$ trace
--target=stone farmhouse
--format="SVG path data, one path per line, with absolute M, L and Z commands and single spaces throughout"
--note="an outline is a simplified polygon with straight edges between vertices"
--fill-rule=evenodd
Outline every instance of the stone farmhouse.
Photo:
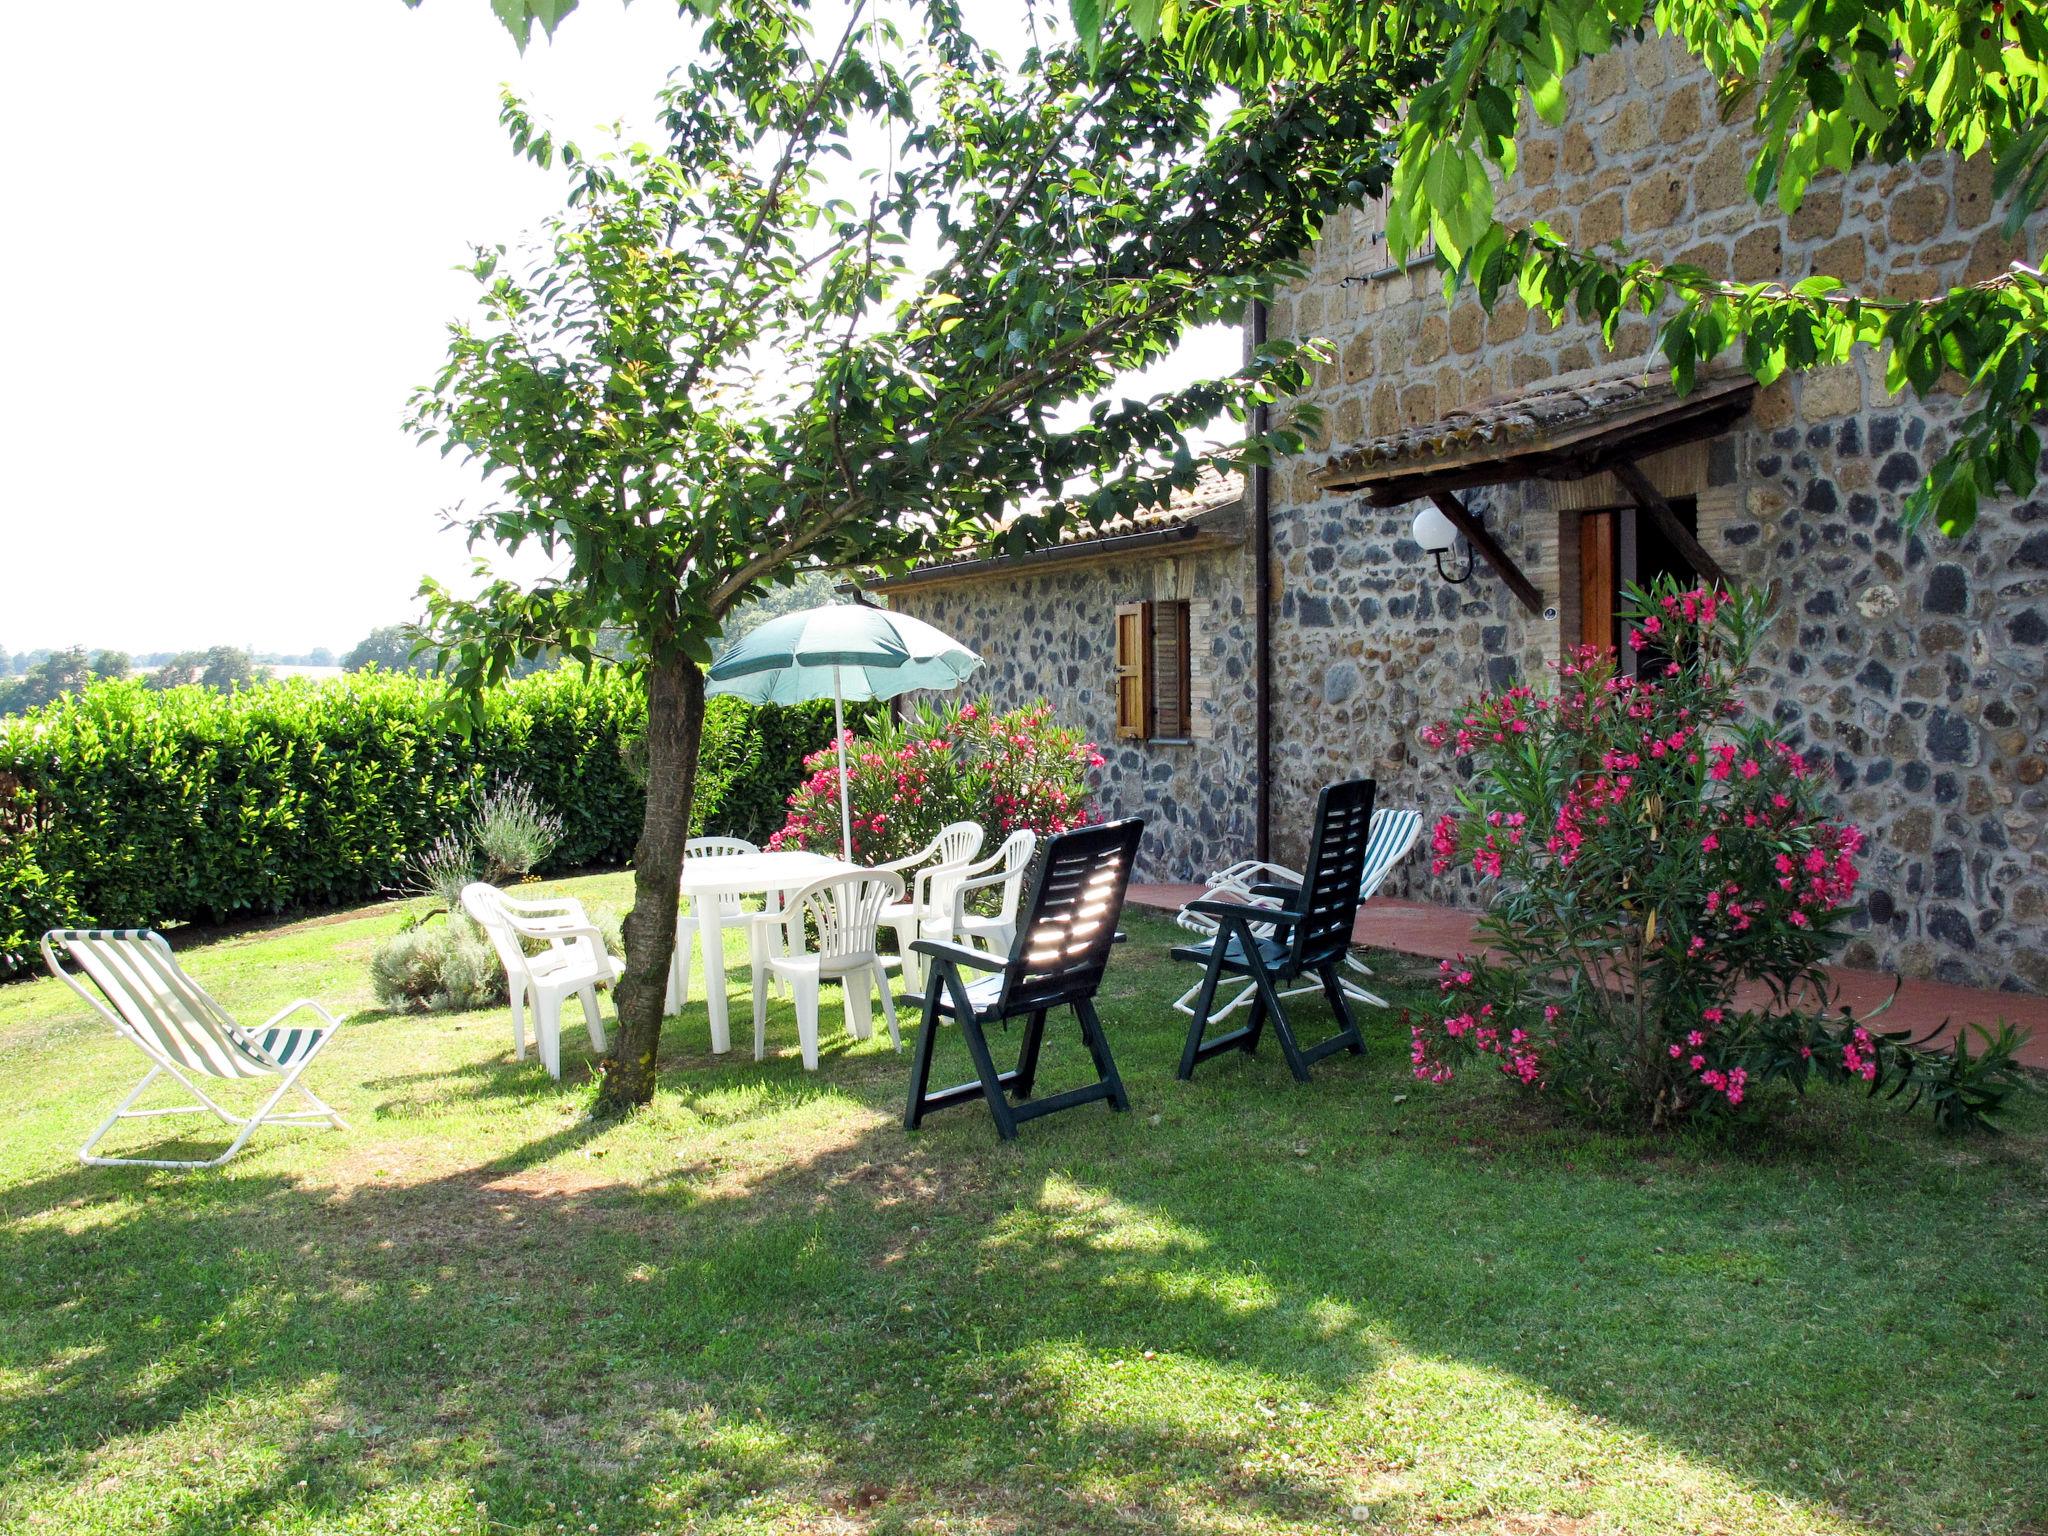
M 1150 514 L 1022 556 L 944 558 L 878 586 L 892 604 L 935 622 L 989 658 L 980 685 L 1004 704 L 1042 697 L 1104 745 L 1104 810 L 1148 817 L 1142 878 L 1187 881 L 1257 850 L 1298 861 L 1317 787 L 1338 775 L 1372 773 L 1385 803 L 1446 808 L 1453 772 L 1416 734 L 1473 693 L 1532 676 L 1582 642 L 1613 643 L 1619 586 L 1663 571 L 1716 573 L 1781 594 L 1757 699 L 1833 781 L 1842 810 L 1870 831 L 1866 901 L 1847 962 L 1977 985 L 2048 992 L 2048 519 L 2040 502 L 1988 505 L 1965 540 L 1900 526 L 1900 505 L 1941 445 L 1955 406 L 1886 395 L 1879 357 L 1757 388 L 1745 375 L 1711 374 L 1684 398 L 1673 392 L 1647 320 L 1623 323 L 1611 351 L 1575 321 L 1552 330 L 1509 296 L 1489 315 L 1468 295 L 1448 312 L 1429 260 L 1393 266 L 1370 208 L 1332 222 L 1299 282 L 1251 324 L 1335 346 L 1311 393 L 1325 413 L 1325 441 L 1245 484 L 1214 480 Z M 1746 281 L 1829 272 L 1869 291 L 1923 297 L 2033 254 L 1999 236 L 1988 167 L 1866 168 L 1816 185 L 1796 215 L 1756 206 L 1746 194 L 1747 135 L 1718 119 L 1712 86 L 1683 51 L 1652 38 L 1590 61 L 1573 77 L 1568 124 L 1527 136 L 1502 217 L 1544 220 L 1585 247 L 1609 242 Z M 1416 857 L 1388 890 L 1420 899 L 1467 903 L 1471 890 Z M 1461 550 L 1433 560 L 1412 534 L 1418 510 L 1435 506 L 1465 535 Z

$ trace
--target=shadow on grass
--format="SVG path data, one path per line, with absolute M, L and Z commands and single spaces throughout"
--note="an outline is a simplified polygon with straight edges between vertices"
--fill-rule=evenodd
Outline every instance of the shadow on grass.
M 1087 1108 L 1040 1122 L 1003 1147 L 978 1106 L 946 1112 L 914 1139 L 895 1125 L 908 1057 L 856 1055 L 809 1075 L 793 1062 L 704 1055 L 697 1022 L 672 1023 L 664 1096 L 712 1130 L 841 1101 L 856 1107 L 769 1145 L 681 1141 L 674 1168 L 625 1186 L 561 1161 L 603 1131 L 579 1120 L 444 1179 L 334 1189 L 235 1168 L 196 1179 L 72 1167 L 0 1195 L 1 1359 L 13 1384 L 0 1399 L 0 1452 L 11 1482 L 63 1486 L 169 1435 L 240 1438 L 238 1403 L 283 1412 L 291 1427 L 254 1475 L 187 1489 L 163 1528 L 196 1536 L 295 1516 L 314 1527 L 367 1517 L 407 1487 L 454 1510 L 482 1499 L 495 1526 L 633 1531 L 685 1523 L 738 1530 L 840 1516 L 885 1532 L 924 1512 L 978 1513 L 1016 1530 L 1224 1531 L 1346 1525 L 1378 1470 L 1413 1456 L 1414 1431 L 1375 1418 L 1377 1402 L 1450 1425 L 1475 1462 L 1515 1451 L 1514 1422 L 1486 1423 L 1486 1395 L 1547 1396 L 1566 1436 L 1611 1423 L 1770 1494 L 1903 1530 L 1929 1523 L 1886 1468 L 1843 1469 L 1823 1449 L 1922 1423 L 1925 1454 L 2024 1499 L 2043 1446 L 2039 1405 L 1958 1382 L 1976 1367 L 1942 1359 L 1966 1323 L 1982 1360 L 2027 1358 L 2041 1298 L 2004 1294 L 1986 1238 L 1997 1216 L 1943 1205 L 1940 1169 L 1875 1190 L 1855 1152 L 1825 1142 L 1854 1119 L 1818 1120 L 1801 1160 L 1775 1155 L 1698 1170 L 1633 1143 L 1552 1131 L 1474 1097 L 1403 1104 L 1402 1041 L 1382 1017 L 1367 1062 L 1335 1057 L 1297 1089 L 1273 1056 L 1212 1062 L 1191 1086 L 1170 1081 L 1178 1032 L 1151 979 L 1107 1010 L 1137 1112 Z M 370 1080 L 382 1116 L 431 1083 L 477 1100 L 529 1095 L 531 1061 Z M 1044 1092 L 1087 1076 L 1071 1029 L 1049 1039 Z M 1400 1400 L 1388 1371 L 1442 1369 L 1439 1401 Z M 964 1051 L 949 1037 L 941 1054 L 964 1077 Z

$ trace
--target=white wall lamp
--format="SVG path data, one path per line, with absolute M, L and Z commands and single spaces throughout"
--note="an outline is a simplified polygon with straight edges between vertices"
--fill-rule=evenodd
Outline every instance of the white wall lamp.
M 1412 523 L 1412 536 L 1425 552 L 1433 556 L 1439 578 L 1450 584 L 1463 584 L 1473 576 L 1475 565 L 1474 552 L 1469 541 L 1466 545 L 1466 558 L 1463 573 L 1453 576 L 1445 569 L 1444 556 L 1456 547 L 1459 537 L 1458 529 L 1436 505 L 1428 505 L 1418 512 Z

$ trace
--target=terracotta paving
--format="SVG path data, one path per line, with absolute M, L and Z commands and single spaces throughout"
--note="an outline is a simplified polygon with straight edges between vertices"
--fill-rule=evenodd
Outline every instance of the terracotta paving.
M 2048 1071 L 2048 997 L 1959 986 L 1911 978 L 1900 983 L 1891 974 L 1832 966 L 1829 970 L 1838 999 L 1859 1012 L 1873 1007 L 1899 986 L 1897 1000 L 1874 1022 L 1885 1029 L 1940 1030 L 1945 1034 L 1960 1024 L 1992 1025 L 2007 1020 L 2029 1034 L 2017 1058 L 2027 1066 Z M 1473 949 L 1474 912 L 1417 902 L 1379 897 L 1362 908 L 1353 933 L 1356 943 L 1431 959 L 1450 958 Z M 1202 887 L 1183 884 L 1133 884 L 1128 897 L 1133 904 L 1172 911 L 1202 893 Z

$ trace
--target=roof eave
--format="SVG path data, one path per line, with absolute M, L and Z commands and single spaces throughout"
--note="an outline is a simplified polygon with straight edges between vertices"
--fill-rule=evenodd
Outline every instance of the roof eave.
M 965 558 L 917 567 L 903 574 L 865 583 L 866 590 L 882 594 L 935 584 L 995 578 L 1019 570 L 1034 570 L 1119 559 L 1171 546 L 1179 554 L 1240 544 L 1244 530 L 1242 498 L 1200 512 L 1171 525 L 1041 547 L 1013 554 Z
M 1704 381 L 1689 395 L 1647 400 L 1629 409 L 1590 417 L 1519 442 L 1484 442 L 1426 458 L 1408 457 L 1359 463 L 1354 455 L 1334 458 L 1313 475 L 1313 483 L 1328 494 L 1363 490 L 1376 505 L 1398 505 L 1430 494 L 1531 479 L 1574 480 L 1601 473 L 1617 460 L 1641 456 L 1723 433 L 1749 410 L 1756 388 L 1753 379 L 1744 376 Z

